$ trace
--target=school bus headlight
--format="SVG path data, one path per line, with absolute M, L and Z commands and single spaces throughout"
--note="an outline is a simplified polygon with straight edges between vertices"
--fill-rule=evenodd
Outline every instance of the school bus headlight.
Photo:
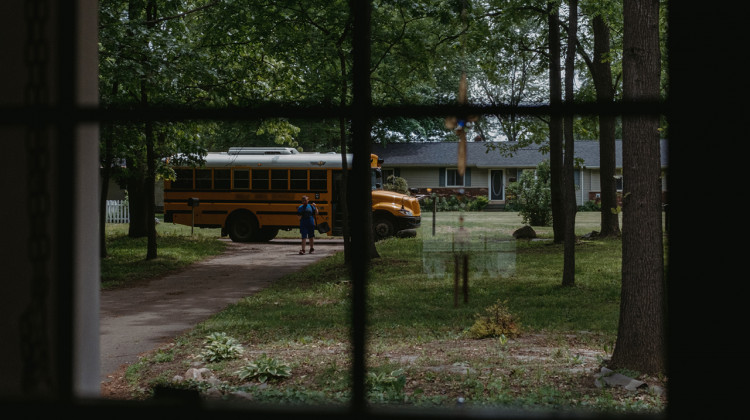
M 400 212 L 406 216 L 412 216 L 413 214 L 410 210 L 404 209 L 400 209 L 399 212 Z

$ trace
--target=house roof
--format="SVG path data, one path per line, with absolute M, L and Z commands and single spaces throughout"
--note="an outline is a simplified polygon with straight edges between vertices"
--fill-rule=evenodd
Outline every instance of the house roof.
M 384 160 L 383 167 L 434 167 L 457 166 L 458 142 L 417 142 L 413 143 L 390 143 L 386 145 L 372 144 L 372 152 Z M 505 156 L 498 151 L 488 147 L 488 142 L 467 142 L 467 163 L 468 167 L 485 168 L 493 168 L 497 167 L 510 168 L 532 168 L 542 161 L 548 159 L 548 155 L 540 152 L 540 145 L 531 145 L 518 150 L 511 156 Z M 599 142 L 594 140 L 575 141 L 574 148 L 575 157 L 583 159 L 586 168 L 599 168 Z M 661 168 L 667 167 L 667 140 L 661 139 Z M 616 140 L 616 165 L 619 169 L 622 165 L 622 140 Z

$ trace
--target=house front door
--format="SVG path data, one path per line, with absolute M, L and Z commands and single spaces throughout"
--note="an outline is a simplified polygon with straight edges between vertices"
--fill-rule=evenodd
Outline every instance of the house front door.
M 504 185 L 503 170 L 490 170 L 490 200 L 504 200 Z

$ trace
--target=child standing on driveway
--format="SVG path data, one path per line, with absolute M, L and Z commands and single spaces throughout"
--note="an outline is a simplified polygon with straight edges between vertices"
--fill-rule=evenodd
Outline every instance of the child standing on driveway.
M 299 254 L 301 255 L 305 254 L 306 241 L 309 237 L 309 253 L 314 253 L 314 241 L 315 219 L 315 215 L 319 213 L 314 203 L 309 203 L 309 198 L 306 196 L 302 196 L 302 204 L 297 209 L 297 213 L 300 219 L 301 247 Z

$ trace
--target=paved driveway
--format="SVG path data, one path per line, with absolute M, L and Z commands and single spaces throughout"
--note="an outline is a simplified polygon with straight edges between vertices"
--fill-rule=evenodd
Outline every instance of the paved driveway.
M 118 370 L 137 361 L 141 355 L 157 348 L 244 297 L 251 295 L 287 274 L 298 270 L 309 264 L 343 249 L 343 242 L 339 239 L 319 239 L 315 241 L 315 254 L 298 255 L 300 240 L 276 239 L 268 243 L 235 243 L 227 240 L 229 246 L 224 254 L 193 265 L 187 269 L 138 286 L 109 291 L 102 291 L 100 299 L 100 370 L 103 384 L 110 381 Z

